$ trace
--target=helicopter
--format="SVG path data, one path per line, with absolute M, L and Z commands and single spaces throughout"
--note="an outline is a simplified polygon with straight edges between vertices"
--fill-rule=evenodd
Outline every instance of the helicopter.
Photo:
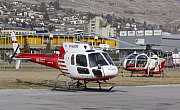
M 53 53 L 39 54 L 21 53 L 19 47 L 19 45 L 16 39 L 14 32 L 12 32 L 11 35 L 14 52 L 9 61 L 10 65 L 12 61 L 12 59 L 16 60 L 16 69 L 19 69 L 20 61 L 21 60 L 26 60 L 43 65 L 45 65 L 53 68 L 58 69 L 62 72 L 58 75 L 56 79 L 60 76 L 63 75 L 68 77 L 74 80 L 77 80 L 77 89 L 82 84 L 80 81 L 84 82 L 84 87 L 87 88 L 86 85 L 89 82 L 95 82 L 99 83 L 99 89 L 101 89 L 101 81 L 104 81 L 108 85 L 107 80 L 111 79 L 117 76 L 118 74 L 118 69 L 114 64 L 108 53 L 105 52 L 101 50 L 91 49 L 89 45 L 88 44 L 72 43 L 67 42 L 63 43 L 59 50 L 59 52 Z M 108 90 L 110 90 L 115 86 L 113 86 Z
M 146 52 L 144 53 L 139 53 L 135 52 L 127 56 L 124 60 L 123 65 L 123 69 L 130 71 L 131 71 L 131 77 L 132 77 L 134 73 L 141 73 L 146 75 L 147 76 L 153 76 L 155 74 L 162 74 L 163 76 L 163 72 L 162 70 L 165 64 L 165 59 L 163 58 L 158 57 L 157 55 L 152 52 L 152 46 L 157 46 L 159 45 L 151 44 L 148 44 L 144 45 L 140 45 L 142 46 L 146 46 Z

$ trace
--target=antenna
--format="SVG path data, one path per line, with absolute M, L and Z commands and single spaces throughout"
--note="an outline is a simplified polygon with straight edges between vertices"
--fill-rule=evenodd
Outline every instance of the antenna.
M 99 35 L 94 35 L 102 38 L 105 38 L 116 42 L 128 45 L 132 47 L 134 47 L 136 46 L 132 44 L 121 40 L 119 40 L 112 38 Z

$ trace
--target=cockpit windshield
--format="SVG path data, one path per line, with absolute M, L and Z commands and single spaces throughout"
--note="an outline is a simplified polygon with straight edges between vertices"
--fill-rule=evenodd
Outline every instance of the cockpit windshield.
M 111 59 L 108 53 L 103 53 L 103 54 L 109 63 L 110 65 L 114 65 L 113 61 Z
M 143 55 L 141 55 L 137 57 L 137 60 L 136 67 L 141 67 L 141 68 L 146 66 L 147 62 L 147 56 Z
M 133 67 L 140 68 L 145 68 L 147 64 L 147 59 L 148 59 L 146 55 L 143 55 L 133 54 L 129 56 L 126 63 L 126 67 L 129 68 L 127 67 L 131 68 Z
M 89 63 L 91 68 L 92 67 L 98 66 L 98 64 L 101 64 L 101 66 L 105 65 L 109 65 L 108 64 L 100 53 L 93 53 L 88 55 L 89 59 Z

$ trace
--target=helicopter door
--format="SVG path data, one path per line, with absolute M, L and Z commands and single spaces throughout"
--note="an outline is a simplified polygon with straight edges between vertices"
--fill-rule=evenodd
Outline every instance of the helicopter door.
M 158 59 L 156 58 L 151 58 L 149 67 L 154 71 L 158 71 L 159 70 Z
M 75 60 L 75 55 L 73 53 L 71 56 L 70 67 L 71 73 L 77 73 L 76 69 Z
M 82 75 L 89 74 L 89 69 L 87 67 L 87 60 L 86 55 L 81 54 L 77 54 L 76 56 L 76 60 L 77 72 Z
M 108 64 L 100 53 L 91 53 L 93 54 L 88 54 L 90 68 L 92 68 L 92 71 L 94 75 L 96 78 L 100 78 L 104 76 L 105 76 L 104 71 L 103 67 L 104 68 L 106 66 L 108 66 Z
M 153 61 L 154 59 L 154 67 L 155 67 L 154 71 L 159 71 L 159 69 L 158 58 L 154 58 Z

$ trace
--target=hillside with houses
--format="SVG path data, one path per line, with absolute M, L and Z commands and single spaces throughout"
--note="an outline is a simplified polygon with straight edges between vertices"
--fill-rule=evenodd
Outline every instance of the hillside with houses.
M 118 16 L 129 18 L 128 17 L 134 18 L 138 21 L 145 21 L 152 24 L 153 23 L 155 23 L 159 25 L 166 25 L 170 24 L 175 25 L 180 23 L 180 18 L 179 20 L 180 14 L 180 7 L 179 9 L 180 4 L 179 0 L 57 0 L 59 1 L 61 6 L 63 7 L 70 8 L 77 10 L 95 13 L 98 14 L 105 14 L 114 13 Z M 31 2 L 52 2 L 49 0 L 31 0 Z M 22 0 L 20 1 L 25 1 L 27 2 L 29 0 Z M 11 1 L 15 1 L 13 0 L 8 0 Z
M 92 8 L 96 11 L 87 10 L 89 6 L 83 4 L 86 3 L 90 4 L 93 3 L 97 3 L 96 5 L 98 8 L 100 4 L 107 4 L 109 0 L 104 1 L 96 0 L 89 0 L 87 3 L 87 0 L 82 1 L 78 0 L 64 1 L 66 0 L 56 0 L 50 1 L 46 0 L 43 2 L 40 0 L 38 2 L 25 0 L 22 1 L 9 0 L 5 1 L 0 1 L 0 28 L 12 28 L 16 27 L 16 29 L 21 29 L 36 30 L 40 29 L 42 30 L 46 30 L 49 32 L 56 32 L 70 34 L 75 30 L 81 30 L 85 33 L 94 34 L 98 34 L 110 37 L 114 37 L 119 35 L 119 31 L 124 30 L 132 31 L 137 30 L 159 29 L 165 31 L 173 33 L 180 33 L 180 26 L 177 22 L 177 25 L 163 25 L 156 23 L 152 23 L 148 22 L 149 20 L 144 19 L 139 22 L 140 16 L 138 18 L 131 16 L 120 16 L 114 11 L 110 11 L 113 13 L 108 13 L 108 11 L 105 11 L 105 13 L 98 14 L 96 9 L 97 8 Z M 118 7 L 118 2 L 110 4 L 116 9 L 116 4 Z M 132 15 L 134 14 L 127 10 L 125 12 Z M 127 2 L 138 2 L 133 0 Z M 77 5 L 81 2 L 81 7 Z M 87 6 L 86 8 L 83 6 Z M 178 18 L 176 21 L 178 22 Z M 102 9 L 99 10 L 102 11 Z M 85 9 L 80 9 L 83 8 Z

